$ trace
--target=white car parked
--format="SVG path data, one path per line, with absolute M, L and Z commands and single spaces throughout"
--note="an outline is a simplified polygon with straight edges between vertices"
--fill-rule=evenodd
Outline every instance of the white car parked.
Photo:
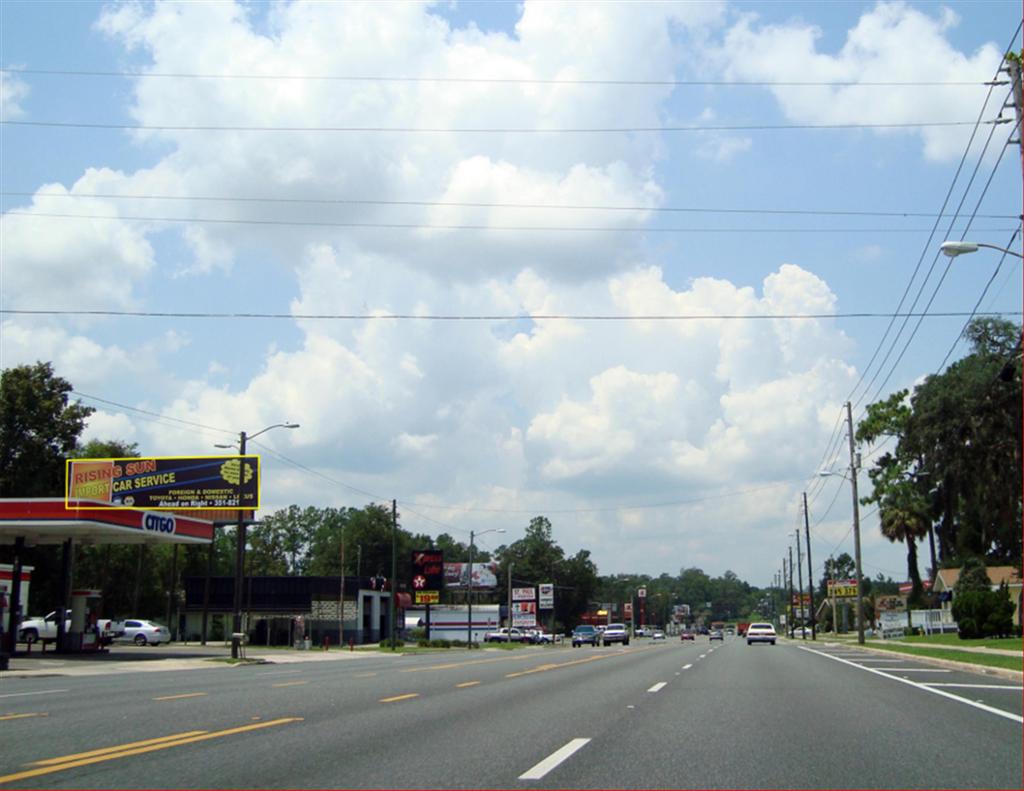
M 777 635 L 773 625 L 769 623 L 751 623 L 747 629 L 745 634 L 748 646 L 755 642 L 767 642 L 775 646 Z
M 150 621 L 135 619 L 124 620 L 124 632 L 116 638 L 116 642 L 131 642 L 138 646 L 151 645 L 158 645 L 163 642 L 170 642 L 170 631 L 165 627 Z

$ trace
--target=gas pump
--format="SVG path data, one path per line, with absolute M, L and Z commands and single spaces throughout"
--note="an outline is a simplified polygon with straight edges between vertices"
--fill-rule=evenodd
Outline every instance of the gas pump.
M 71 591 L 70 623 L 67 640 L 67 650 L 74 652 L 95 651 L 103 648 L 104 643 L 98 617 L 102 603 L 102 591 L 95 589 L 80 589 Z

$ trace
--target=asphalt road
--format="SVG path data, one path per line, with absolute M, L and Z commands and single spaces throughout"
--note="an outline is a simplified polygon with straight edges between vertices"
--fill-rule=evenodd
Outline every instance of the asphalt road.
M 208 668 L 101 676 L 5 679 L 0 688 L 0 788 L 1019 788 L 1022 784 L 1021 682 L 936 667 L 912 660 L 802 642 L 749 646 L 738 637 L 721 643 L 639 640 L 624 648 L 532 648 L 406 656 L 371 655 L 347 661 Z

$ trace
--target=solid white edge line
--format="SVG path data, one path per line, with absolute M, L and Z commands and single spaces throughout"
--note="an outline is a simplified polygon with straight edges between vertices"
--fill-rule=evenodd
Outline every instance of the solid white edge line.
M 990 713 L 1011 720 L 1020 724 L 1024 724 L 1024 717 L 958 696 L 930 686 L 894 676 L 877 669 L 863 666 L 818 650 L 800 646 L 801 650 L 807 651 L 892 680 L 896 682 L 908 685 Z
M 658 682 L 646 691 L 652 693 L 657 692 L 667 686 L 667 682 Z
M 54 690 L 49 690 L 29 692 L 14 693 L 4 694 L 0 694 L 0 698 L 7 698 L 25 696 L 30 696 L 51 694 L 64 693 L 71 691 L 67 689 L 56 689 Z
M 570 757 L 589 742 L 590 738 L 575 738 L 517 778 L 523 780 L 539 780 Z
M 932 687 L 968 688 L 971 689 L 1001 689 L 1019 691 L 1024 691 L 1024 686 L 1006 685 L 996 685 L 957 683 L 931 682 L 922 682 L 922 685 Z

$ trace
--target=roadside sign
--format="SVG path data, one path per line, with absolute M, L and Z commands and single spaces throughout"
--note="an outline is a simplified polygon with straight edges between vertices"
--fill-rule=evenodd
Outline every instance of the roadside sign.
M 440 595 L 439 591 L 414 591 L 414 598 L 415 604 L 438 604 L 440 600 Z
M 512 590 L 512 602 L 533 602 L 536 598 L 535 588 L 531 587 L 514 587 Z
M 540 609 L 554 609 L 554 585 L 551 583 L 541 583 L 538 587 L 538 604 Z
M 856 598 L 856 581 L 829 581 L 828 589 L 830 597 L 841 598 Z
M 517 627 L 529 628 L 537 626 L 536 611 L 536 603 L 532 601 L 527 602 L 514 602 L 512 606 L 512 626 Z
M 411 586 L 414 591 L 439 591 L 443 589 L 445 581 L 443 551 L 432 549 L 413 551 L 411 555 Z
M 637 594 L 638 598 L 646 598 L 647 594 L 647 589 L 644 587 L 642 587 L 638 589 Z

